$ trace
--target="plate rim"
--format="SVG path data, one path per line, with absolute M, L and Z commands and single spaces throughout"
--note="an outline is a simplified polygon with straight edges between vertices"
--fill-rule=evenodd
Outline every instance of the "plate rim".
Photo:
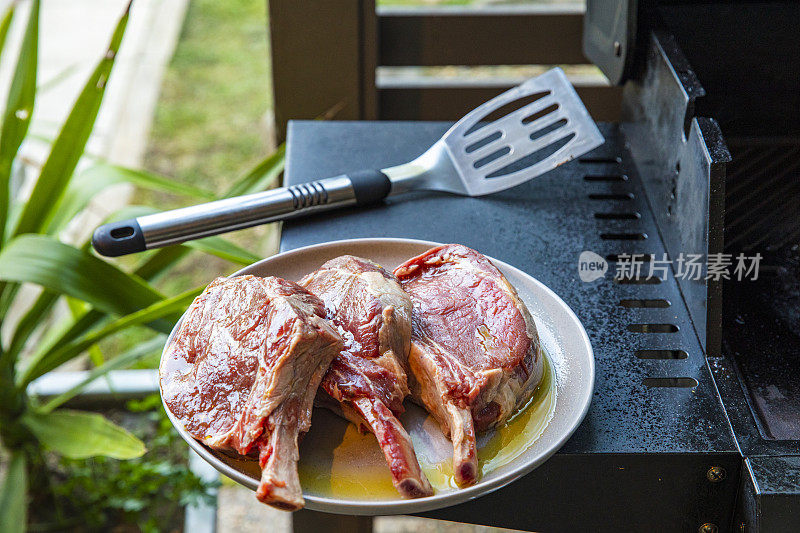
M 575 432 L 586 416 L 593 396 L 595 385 L 595 360 L 593 347 L 582 323 L 572 309 L 553 290 L 531 275 L 512 265 L 487 255 L 486 257 L 497 266 L 505 268 L 533 282 L 561 307 L 578 328 L 582 342 L 588 349 L 588 368 L 581 368 L 589 385 L 584 389 L 585 395 L 580 400 L 580 410 L 572 419 L 567 430 L 549 449 L 534 460 L 529 461 L 489 481 L 479 482 L 472 486 L 423 498 L 410 499 L 384 500 L 351 500 L 303 494 L 306 509 L 330 513 L 367 516 L 408 514 L 435 510 L 466 502 L 500 489 L 515 481 L 540 466 L 559 450 Z M 175 429 L 192 450 L 219 472 L 251 490 L 256 490 L 257 481 L 217 458 L 212 451 L 189 434 L 166 406 L 161 393 L 160 362 L 175 333 L 182 323 L 185 310 L 167 338 L 159 362 L 159 393 L 167 416 Z M 329 241 L 280 252 L 244 267 L 227 277 L 246 275 L 246 271 L 281 257 L 301 254 L 312 249 L 321 249 L 352 244 L 389 243 L 422 245 L 434 247 L 444 244 L 433 241 L 406 238 L 371 237 Z

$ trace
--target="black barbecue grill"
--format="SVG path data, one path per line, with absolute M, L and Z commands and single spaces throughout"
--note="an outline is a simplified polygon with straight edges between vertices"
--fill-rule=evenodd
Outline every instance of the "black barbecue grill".
M 562 531 L 800 531 L 800 381 L 795 376 L 800 356 L 800 219 L 800 4 L 753 2 L 625 2 L 589 1 L 584 37 L 585 53 L 616 83 L 624 84 L 621 122 L 600 124 L 606 143 L 587 156 L 517 188 L 481 199 L 418 193 L 373 208 L 340 212 L 284 224 L 282 250 L 336 239 L 383 236 L 463 243 L 520 268 L 552 287 L 575 311 L 589 332 L 597 362 L 596 392 L 588 416 L 571 440 L 541 468 L 493 494 L 423 516 L 527 530 Z M 328 175 L 404 162 L 422 152 L 448 128 L 449 122 L 338 122 L 296 121 L 289 125 L 286 183 L 296 184 Z M 613 279 L 615 265 L 633 253 L 647 261 L 682 254 L 762 254 L 758 281 L 677 280 L 672 270 L 665 279 Z M 580 252 L 593 251 L 611 262 L 606 278 L 587 284 L 577 276 Z

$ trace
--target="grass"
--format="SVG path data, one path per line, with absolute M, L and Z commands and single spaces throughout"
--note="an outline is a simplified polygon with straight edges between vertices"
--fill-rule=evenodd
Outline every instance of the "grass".
M 264 0 L 191 0 L 186 18 L 176 51 L 164 79 L 145 162 L 146 168 L 174 176 L 179 179 L 221 190 L 230 180 L 242 173 L 268 152 L 267 137 L 264 118 L 271 105 L 266 9 Z

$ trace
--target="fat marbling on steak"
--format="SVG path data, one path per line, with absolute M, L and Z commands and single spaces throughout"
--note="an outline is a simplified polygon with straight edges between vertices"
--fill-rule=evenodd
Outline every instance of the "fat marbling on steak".
M 418 463 L 410 437 L 396 417 L 404 411 L 403 401 L 409 393 L 406 368 L 411 336 L 411 301 L 394 276 L 372 261 L 347 255 L 330 260 L 299 282 L 325 302 L 329 318 L 342 329 L 345 347 L 332 363 L 322 382 L 322 403 L 329 406 L 362 429 L 374 433 L 389 465 L 394 486 L 405 497 L 419 497 L 431 495 L 433 490 Z
M 436 419 L 454 445 L 453 463 L 455 479 L 460 486 L 474 484 L 478 471 L 475 433 L 501 424 L 519 407 L 527 402 L 541 379 L 543 366 L 535 323 L 515 290 L 497 268 L 483 255 L 462 245 L 450 244 L 432 249 L 400 265 L 393 271 L 413 301 L 412 345 L 409 357 L 411 391 L 415 399 L 423 404 Z
M 325 307 L 318 298 L 295 283 L 274 277 L 246 276 L 218 278 L 192 303 L 162 360 L 160 371 L 161 391 L 166 406 L 192 436 L 209 447 L 221 450 L 233 450 L 243 455 L 258 451 L 262 477 L 256 494 L 260 501 L 282 509 L 295 510 L 304 505 L 297 469 L 299 433 L 308 431 L 315 392 L 331 361 L 343 347 L 342 339 L 325 318 Z

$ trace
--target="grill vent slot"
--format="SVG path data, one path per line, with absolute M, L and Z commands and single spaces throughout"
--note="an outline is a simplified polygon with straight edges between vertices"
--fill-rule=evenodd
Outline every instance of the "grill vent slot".
M 624 299 L 619 302 L 620 307 L 631 308 L 668 308 L 671 304 L 668 300 L 664 299 Z
M 632 285 L 654 285 L 659 284 L 662 282 L 660 278 L 656 277 L 647 278 L 641 277 L 639 278 L 614 278 L 614 282 L 619 284 Z
M 601 233 L 600 237 L 605 240 L 645 240 L 649 237 L 644 233 Z
M 610 174 L 608 175 L 588 175 L 584 176 L 584 181 L 595 182 L 625 182 L 628 180 L 628 176 L 623 174 Z
M 636 357 L 640 359 L 659 360 L 677 360 L 686 359 L 688 356 L 687 352 L 683 350 L 657 349 L 641 349 L 635 351 Z
M 652 262 L 654 258 L 654 254 L 627 254 L 634 256 L 636 260 L 644 263 Z M 613 262 L 618 262 L 620 254 L 608 254 L 606 257 L 607 260 Z
M 634 199 L 634 193 L 593 193 L 588 195 L 589 198 L 593 200 L 630 200 Z
M 632 332 L 639 333 L 676 333 L 679 329 L 676 325 L 665 323 L 635 323 L 627 325 L 627 329 Z
M 590 164 L 619 164 L 623 161 L 619 156 L 605 157 L 593 157 L 585 157 L 579 158 L 579 163 Z
M 620 212 L 616 213 L 612 212 L 608 213 L 601 212 L 597 212 L 593 214 L 595 218 L 605 220 L 636 220 L 641 218 L 640 213 L 636 212 Z
M 649 377 L 643 379 L 643 384 L 648 387 L 673 388 L 693 388 L 697 387 L 699 383 L 696 379 L 687 377 Z

